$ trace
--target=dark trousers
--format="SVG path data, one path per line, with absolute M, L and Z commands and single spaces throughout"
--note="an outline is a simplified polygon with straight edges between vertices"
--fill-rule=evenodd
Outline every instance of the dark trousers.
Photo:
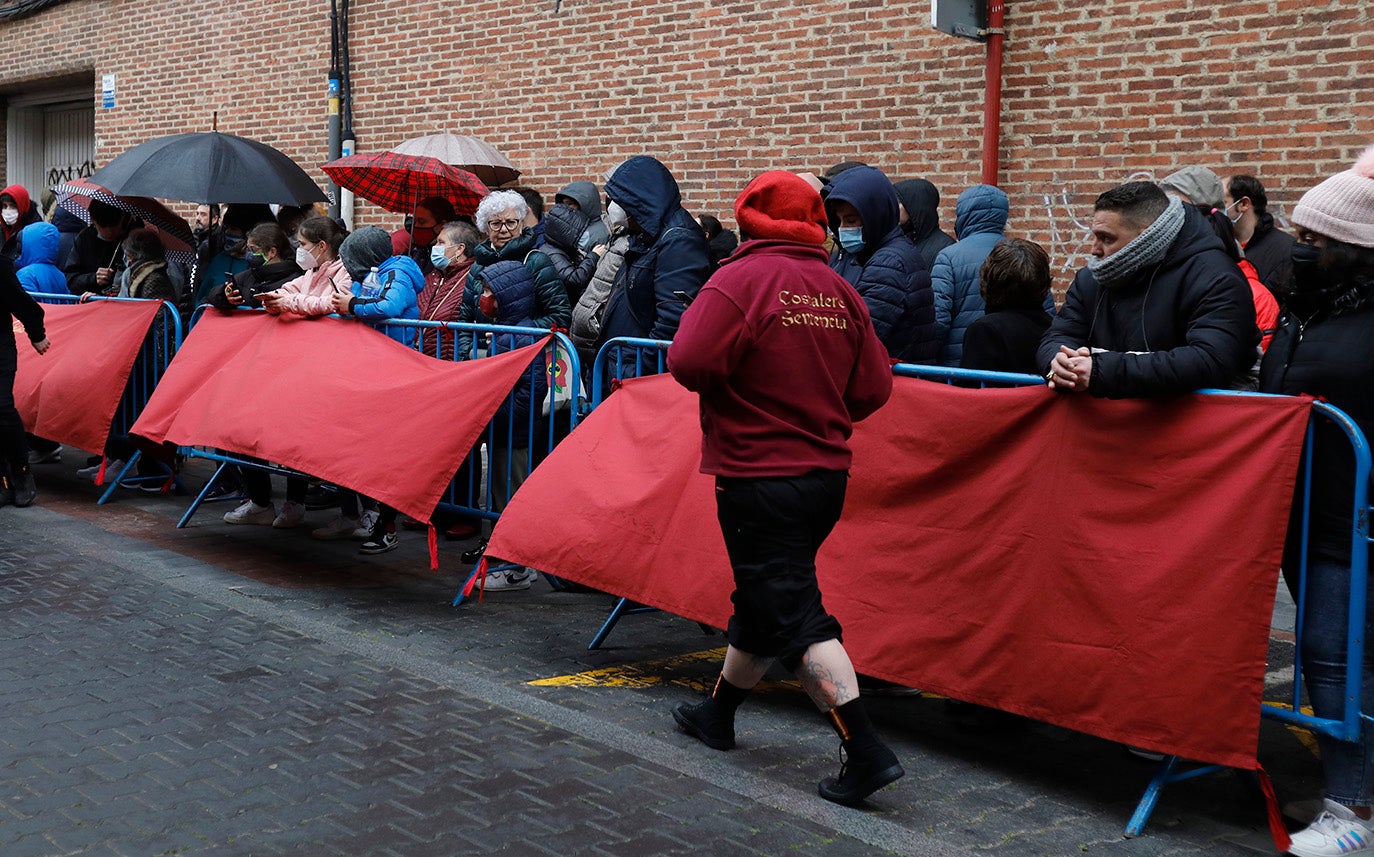
M 250 500 L 260 506 L 272 505 L 271 473 L 253 468 L 243 467 L 238 470 Z M 308 486 L 308 479 L 303 477 L 286 477 L 286 500 L 303 505 Z
M 0 346 L 0 474 L 17 475 L 27 468 L 27 452 L 24 427 L 14 401 L 13 386 L 17 369 L 17 355 L 11 334 L 4 333 L 12 338 L 9 347 Z
M 734 611 L 729 623 L 729 641 L 735 648 L 758 657 L 778 657 L 786 668 L 795 671 L 809 645 L 841 637 L 841 624 L 824 610 L 815 572 L 815 559 L 819 549 L 841 515 L 848 475 L 843 471 L 817 471 L 800 476 L 756 478 L 716 477 L 717 515 L 735 576 Z

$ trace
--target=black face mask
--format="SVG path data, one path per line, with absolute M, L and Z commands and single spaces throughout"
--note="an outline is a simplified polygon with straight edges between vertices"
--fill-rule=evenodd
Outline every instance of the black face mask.
M 1291 255 L 1295 292 L 1302 293 L 1317 291 L 1325 285 L 1326 276 L 1319 266 L 1323 250 L 1313 245 L 1298 242 L 1293 245 Z

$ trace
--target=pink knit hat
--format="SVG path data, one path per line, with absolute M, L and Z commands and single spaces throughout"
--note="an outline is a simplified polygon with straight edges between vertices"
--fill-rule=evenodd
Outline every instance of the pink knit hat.
M 1292 222 L 1313 232 L 1348 243 L 1364 247 L 1374 247 L 1374 146 L 1370 146 L 1352 168 L 1327 179 L 1304 194 L 1293 211 Z

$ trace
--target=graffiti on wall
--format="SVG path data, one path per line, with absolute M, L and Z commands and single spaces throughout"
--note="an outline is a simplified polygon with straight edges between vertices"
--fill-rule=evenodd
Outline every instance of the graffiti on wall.
M 52 167 L 48 169 L 45 186 L 49 187 L 78 178 L 87 178 L 92 175 L 95 170 L 94 162 L 89 159 L 79 165 L 69 165 L 65 167 Z
M 1081 203 L 1075 204 L 1076 191 L 1068 186 L 1062 186 L 1056 190 L 1052 189 L 1042 194 L 1047 218 L 1046 234 L 1050 237 L 1047 249 L 1054 269 L 1065 272 L 1072 272 L 1086 265 L 1089 259 L 1093 239 L 1090 226 L 1091 216 L 1091 200 L 1087 200 L 1086 207 Z M 1154 181 L 1153 173 L 1148 171 L 1136 171 L 1123 178 L 1122 183 L 1134 181 Z

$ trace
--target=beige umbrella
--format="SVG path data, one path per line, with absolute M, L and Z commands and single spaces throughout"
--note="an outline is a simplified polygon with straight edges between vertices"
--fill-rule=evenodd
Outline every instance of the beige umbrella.
M 391 150 L 398 153 L 431 157 L 474 174 L 489 187 L 497 187 L 517 180 L 521 173 L 510 160 L 489 144 L 472 136 L 449 133 L 440 133 L 406 140 Z

